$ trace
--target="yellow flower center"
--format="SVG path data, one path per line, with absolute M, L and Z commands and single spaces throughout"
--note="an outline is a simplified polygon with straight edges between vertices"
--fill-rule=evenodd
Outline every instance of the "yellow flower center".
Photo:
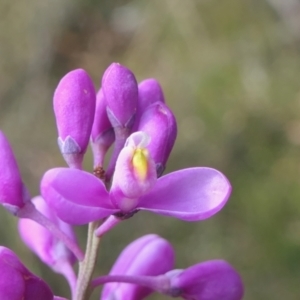
M 140 180 L 142 180 L 142 181 L 146 179 L 148 168 L 148 150 L 144 148 L 136 148 L 133 155 L 132 162 L 135 173 L 136 173 Z

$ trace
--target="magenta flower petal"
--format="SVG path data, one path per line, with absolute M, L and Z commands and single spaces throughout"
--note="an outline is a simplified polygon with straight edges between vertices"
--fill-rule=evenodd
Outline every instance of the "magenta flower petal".
M 41 194 L 47 203 L 56 213 L 60 219 L 67 223 L 75 225 L 82 225 L 108 216 L 118 211 L 113 208 L 107 191 L 102 181 L 91 174 L 77 169 L 57 168 L 46 172 L 43 177 L 41 183 Z
M 109 274 L 110 275 L 119 275 L 140 276 L 145 275 L 150 276 L 154 276 L 162 274 L 171 270 L 174 265 L 174 250 L 169 242 L 155 234 L 149 234 L 136 240 L 127 246 L 122 252 L 116 261 Z M 101 300 L 115 299 L 118 300 L 128 300 L 126 299 L 136 300 L 143 299 L 152 292 L 150 289 L 142 286 L 132 284 L 120 283 L 110 283 L 104 285 Z
M 22 207 L 23 207 L 26 202 L 30 200 L 29 196 L 23 184 L 18 166 L 12 149 L 7 139 L 4 134 L 0 130 L 0 194 L 0 203 L 9 211 L 14 214 Z
M 241 300 L 243 296 L 244 292 L 243 284 L 240 276 L 232 266 L 223 260 L 213 260 L 194 265 L 184 270 L 176 272 L 175 270 L 165 274 L 170 277 L 170 290 L 169 294 L 174 297 L 179 296 L 185 299 L 202 300 Z
M 16 254 L 9 249 L 1 246 L 0 249 L 0 300 L 18 300 L 22 299 L 27 300 L 38 299 L 49 300 L 53 300 L 53 294 L 48 285 L 42 280 L 30 272 L 22 263 L 16 255 Z
M 178 218 L 187 221 L 196 221 L 208 218 L 219 211 L 225 204 L 229 197 L 231 190 L 231 186 L 226 177 L 217 170 L 205 167 L 198 167 L 177 171 L 169 174 L 158 179 L 153 189 L 147 194 L 140 198 L 137 209 L 147 210 L 159 214 Z

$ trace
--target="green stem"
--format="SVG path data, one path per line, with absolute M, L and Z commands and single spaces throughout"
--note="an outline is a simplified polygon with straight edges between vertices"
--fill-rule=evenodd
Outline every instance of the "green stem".
M 100 242 L 100 238 L 95 235 L 94 233 L 99 224 L 98 220 L 97 222 L 93 222 L 89 223 L 87 242 L 86 249 L 85 257 L 83 261 L 79 263 L 79 268 L 78 277 L 74 300 L 88 300 L 91 294 L 92 290 L 90 287 L 90 284 L 93 273 L 97 258 L 98 250 Z

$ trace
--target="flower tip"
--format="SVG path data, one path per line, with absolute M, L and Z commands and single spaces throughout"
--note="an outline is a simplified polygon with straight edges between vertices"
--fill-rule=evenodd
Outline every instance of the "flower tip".
M 136 148 L 144 148 L 148 146 L 151 140 L 151 139 L 150 135 L 145 132 L 141 131 L 138 131 L 131 134 L 126 141 L 125 146 L 125 147 L 128 146 Z

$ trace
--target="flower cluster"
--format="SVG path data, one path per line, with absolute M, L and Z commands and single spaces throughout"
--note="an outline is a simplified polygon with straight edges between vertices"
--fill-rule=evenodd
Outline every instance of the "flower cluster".
M 93 277 L 101 237 L 121 222 L 144 210 L 186 221 L 200 221 L 210 217 L 222 209 L 230 196 L 231 186 L 225 176 L 217 170 L 206 167 L 194 167 L 163 175 L 166 165 L 177 135 L 176 119 L 165 101 L 160 84 L 154 79 L 147 79 L 138 84 L 133 73 L 125 67 L 115 62 L 104 72 L 100 90 L 96 93 L 92 80 L 84 70 L 80 69 L 68 73 L 59 83 L 54 94 L 54 110 L 58 133 L 58 146 L 69 168 L 55 168 L 47 171 L 42 178 L 40 188 L 41 195 L 32 198 L 24 185 L 12 150 L 4 134 L 0 131 L 0 203 L 11 213 L 19 218 L 19 233 L 25 244 L 47 265 L 55 272 L 62 274 L 69 283 L 72 300 L 87 300 L 97 286 L 104 285 L 100 300 L 140 300 L 155 292 L 191 300 L 241 300 L 243 295 L 243 285 L 239 275 L 226 261 L 216 260 L 199 263 L 185 269 L 174 269 L 175 257 L 174 250 L 168 241 L 155 234 L 146 235 L 129 244 L 120 255 L 107 276 Z M 9 300 L 54 299 L 64 299 L 54 295 L 46 283 L 31 273 L 11 250 L 0 246 L 0 298 Z M 78 245 L 72 226 L 89 224 L 86 251 L 82 252 Z M 89 142 L 92 148 L 94 160 L 93 173 L 88 173 L 81 168 Z M 108 149 L 113 145 L 113 150 L 106 169 L 104 165 Z M 73 266 L 78 260 L 79 264 L 78 275 L 74 270 Z

